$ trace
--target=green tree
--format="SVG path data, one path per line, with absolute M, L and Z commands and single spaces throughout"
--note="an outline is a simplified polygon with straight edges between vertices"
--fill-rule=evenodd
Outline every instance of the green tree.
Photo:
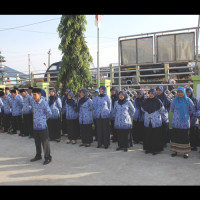
M 87 24 L 85 15 L 63 15 L 57 30 L 58 30 L 59 36 L 61 38 L 61 42 L 59 46 L 59 50 L 61 50 L 63 55 L 62 56 L 62 60 L 60 72 L 59 72 L 56 86 L 59 87 L 60 83 L 62 83 L 62 93 L 68 88 L 76 93 L 80 88 L 86 88 L 91 87 L 92 83 L 92 76 L 90 70 L 90 62 L 93 61 L 86 43 L 84 36 L 84 31 L 86 31 L 85 25 Z

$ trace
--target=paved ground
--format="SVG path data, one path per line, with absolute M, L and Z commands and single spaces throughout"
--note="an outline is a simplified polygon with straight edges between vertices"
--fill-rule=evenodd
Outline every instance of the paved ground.
M 63 136 L 63 140 L 59 143 L 51 141 L 50 144 L 51 148 L 52 162 L 44 167 L 43 163 L 44 159 L 33 163 L 29 160 L 35 156 L 35 149 L 34 140 L 26 137 L 21 137 L 17 135 L 9 135 L 5 133 L 0 133 L 0 185 L 200 185 L 200 152 L 191 152 L 189 158 L 185 160 L 182 156 L 172 157 L 170 155 L 170 151 L 168 147 L 161 154 L 157 155 L 145 154 L 142 150 L 142 144 L 134 145 L 128 152 L 116 151 L 117 143 L 112 143 L 109 149 L 97 149 L 95 141 L 90 148 L 83 147 L 79 147 L 80 141 L 75 145 L 65 143 L 66 137 Z

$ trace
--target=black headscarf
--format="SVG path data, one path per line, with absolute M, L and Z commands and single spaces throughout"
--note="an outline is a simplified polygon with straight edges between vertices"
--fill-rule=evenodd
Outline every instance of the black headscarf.
M 157 86 L 156 89 L 159 89 L 163 92 L 159 95 L 156 95 L 157 98 L 160 99 L 163 104 L 165 108 L 165 109 L 169 110 L 171 102 L 170 101 L 166 95 L 165 96 L 164 90 L 162 86 Z
M 58 97 L 56 93 L 56 89 L 54 88 L 50 89 L 54 91 L 54 95 L 49 97 L 50 101 L 49 100 L 49 105 L 50 107 L 53 103 L 54 105 L 54 103 L 58 98 Z
M 67 101 L 67 95 L 64 93 L 62 100 L 62 106 L 66 105 L 65 104 L 66 99 Z M 65 92 L 67 91 L 69 94 L 70 89 L 67 88 Z
M 153 89 L 150 89 L 148 92 L 148 93 L 151 92 L 155 95 L 154 96 L 154 98 L 149 98 L 145 99 L 143 104 L 142 107 L 144 110 L 145 111 L 149 113 L 150 114 L 158 110 L 162 107 L 163 103 L 162 105 L 161 99 L 160 101 L 159 99 L 155 97 L 156 95 L 156 91 L 153 87 Z
M 114 104 L 116 100 L 117 102 L 118 98 L 118 89 L 116 87 L 112 87 L 110 91 L 113 91 L 111 90 L 115 91 L 115 94 L 113 95 L 111 94 L 112 105 L 114 109 Z
M 80 110 L 80 106 L 83 104 L 89 99 L 87 90 L 86 89 L 82 89 L 79 91 L 84 93 L 84 97 L 82 99 L 81 97 L 78 103 L 78 113 Z
M 104 93 L 103 94 L 99 94 L 100 97 L 105 97 L 107 94 L 106 87 L 104 86 L 100 86 L 99 90 L 101 87 L 104 91 Z
M 71 91 L 68 92 L 68 93 L 71 97 L 71 99 L 69 99 L 67 98 L 66 102 L 67 104 L 75 109 L 76 109 L 77 106 L 76 103 L 74 96 L 74 93 Z
M 135 101 L 136 106 L 141 112 L 141 107 L 144 101 L 144 90 L 138 90 L 137 93 L 139 93 L 143 96 L 140 98 L 136 98 Z
M 118 99 L 118 103 L 121 105 L 125 104 L 128 100 L 128 98 L 127 93 L 123 90 L 119 92 L 119 94 L 122 93 L 124 97 L 124 99 L 122 100 Z

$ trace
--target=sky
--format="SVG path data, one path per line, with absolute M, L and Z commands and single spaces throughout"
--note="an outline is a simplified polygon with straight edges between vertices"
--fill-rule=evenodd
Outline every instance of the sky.
M 47 68 L 43 63 L 48 64 L 48 56 L 47 52 L 51 49 L 50 63 L 58 62 L 62 59 L 62 55 L 58 47 L 60 43 L 60 39 L 58 35 L 57 28 L 60 22 L 61 15 L 0 15 L 0 47 L 1 55 L 4 56 L 6 61 L 4 65 L 20 71 L 21 72 L 28 73 L 28 54 L 30 54 L 30 67 L 32 72 L 37 73 L 44 72 Z M 109 66 L 109 64 L 118 62 L 118 37 L 123 36 L 145 33 L 193 27 L 197 27 L 199 15 L 103 15 L 99 34 L 100 52 L 100 67 Z M 93 58 L 93 62 L 95 67 L 97 66 L 97 28 L 95 25 L 95 15 L 86 15 L 87 22 L 85 35 L 87 44 L 90 52 Z

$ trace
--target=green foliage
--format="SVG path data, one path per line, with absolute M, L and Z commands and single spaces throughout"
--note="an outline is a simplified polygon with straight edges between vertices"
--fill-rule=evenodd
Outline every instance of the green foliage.
M 92 83 L 92 76 L 90 70 L 90 62 L 93 61 L 88 48 L 84 36 L 84 31 L 86 31 L 85 24 L 87 24 L 85 15 L 63 15 L 57 30 L 58 30 L 59 36 L 61 38 L 61 42 L 59 46 L 59 50 L 61 50 L 63 55 L 62 58 L 61 68 L 58 75 L 57 84 L 57 89 L 62 82 L 62 93 L 68 88 L 76 93 L 80 88 L 86 88 L 91 87 Z

